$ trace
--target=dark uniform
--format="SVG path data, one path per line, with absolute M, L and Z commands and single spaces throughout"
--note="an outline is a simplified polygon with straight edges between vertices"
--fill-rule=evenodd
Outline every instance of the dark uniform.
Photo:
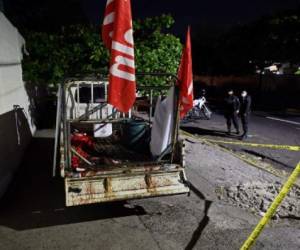
M 234 95 L 229 95 L 229 96 L 225 98 L 225 116 L 227 125 L 228 133 L 231 133 L 231 125 L 232 121 L 236 131 L 238 135 L 239 133 L 238 113 L 239 112 L 240 104 L 238 97 L 237 97 Z
M 251 97 L 248 95 L 244 97 L 241 97 L 240 102 L 240 112 L 241 120 L 243 128 L 243 137 L 247 137 L 248 133 L 248 128 L 249 116 L 251 109 Z

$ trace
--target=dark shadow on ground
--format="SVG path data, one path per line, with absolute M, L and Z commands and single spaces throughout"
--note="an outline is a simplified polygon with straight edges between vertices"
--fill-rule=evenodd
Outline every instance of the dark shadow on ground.
M 262 153 L 257 152 L 253 150 L 242 149 L 242 151 L 246 152 L 246 153 L 254 155 L 258 157 L 260 157 L 264 160 L 266 160 L 272 163 L 274 163 L 278 164 L 276 165 L 282 167 L 279 169 L 284 169 L 284 171 L 287 167 L 290 171 L 292 167 L 293 169 L 294 167 L 293 165 L 289 165 L 281 161 L 275 159 Z
M 208 215 L 208 211 L 211 205 L 212 201 L 207 200 L 203 194 L 191 183 L 189 183 L 190 190 L 196 194 L 199 198 L 205 201 L 204 216 L 202 220 L 200 222 L 198 226 L 194 232 L 189 242 L 185 248 L 185 250 L 192 250 L 195 246 L 197 242 L 200 238 L 204 230 L 208 224 L 210 219 L 209 219 Z
M 180 128 L 185 131 L 192 134 L 203 135 L 207 135 L 221 137 L 236 139 L 238 139 L 241 137 L 233 133 L 230 135 L 227 134 L 226 131 L 216 130 L 206 129 L 197 127 L 189 126 L 181 126 Z
M 189 118 L 185 119 L 185 117 L 181 122 L 181 124 L 185 125 L 183 124 L 189 124 L 187 123 L 193 122 L 195 123 L 200 122 L 204 120 L 204 121 L 206 120 L 210 120 L 204 117 L 198 117 L 200 118 L 196 117 L 198 118 Z
M 126 206 L 127 202 L 115 202 L 91 205 L 72 207 L 65 207 L 65 200 L 63 179 L 59 177 L 55 178 L 51 177 L 53 149 L 53 139 L 40 139 L 34 138 L 27 151 L 22 164 L 15 178 L 8 191 L 0 201 L 0 225 L 8 227 L 17 230 L 24 230 L 51 226 L 69 224 L 118 217 L 137 215 L 142 215 L 146 214 L 143 208 L 138 206 L 134 207 Z

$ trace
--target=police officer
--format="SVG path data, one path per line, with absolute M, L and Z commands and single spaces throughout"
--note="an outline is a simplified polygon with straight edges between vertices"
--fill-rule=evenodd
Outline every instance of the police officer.
M 240 133 L 239 129 L 238 116 L 239 112 L 240 104 L 238 97 L 234 95 L 233 89 L 228 91 L 228 95 L 225 99 L 225 115 L 227 126 L 228 132 L 227 132 L 229 136 L 231 133 L 231 124 L 233 121 L 233 124 L 236 130 L 236 134 L 238 134 Z
M 248 94 L 245 90 L 241 92 L 240 105 L 240 112 L 241 120 L 243 128 L 243 133 L 241 139 L 247 139 L 248 135 L 248 128 L 249 116 L 251 109 L 251 98 Z

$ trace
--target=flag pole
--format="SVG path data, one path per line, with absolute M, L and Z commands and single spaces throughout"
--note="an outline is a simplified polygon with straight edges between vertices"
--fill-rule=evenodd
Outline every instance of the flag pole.
M 175 153 L 176 143 L 178 139 L 178 133 L 180 118 L 180 108 L 179 93 L 179 89 L 178 85 L 175 85 L 174 88 L 175 93 L 174 94 L 175 99 L 174 102 L 175 109 L 174 112 L 176 112 L 175 115 L 175 122 L 172 139 L 172 150 L 171 159 L 171 163 L 173 163 Z

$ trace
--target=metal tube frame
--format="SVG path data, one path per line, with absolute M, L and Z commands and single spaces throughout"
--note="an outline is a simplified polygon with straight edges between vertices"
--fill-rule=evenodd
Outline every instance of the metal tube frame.
M 103 81 L 107 80 L 107 77 L 102 77 L 105 75 L 99 74 L 91 78 L 80 78 L 85 75 L 80 75 L 74 78 L 65 78 L 65 80 L 61 87 L 62 91 L 62 117 L 63 127 L 64 143 L 67 143 L 66 147 L 64 147 L 65 167 L 71 169 L 71 138 L 67 135 L 70 135 L 72 122 L 81 122 L 81 120 L 77 118 L 73 119 L 68 119 L 67 117 L 66 94 L 68 90 L 72 85 L 74 81 Z M 149 118 L 151 124 L 152 109 L 153 101 L 153 90 L 157 90 L 166 89 L 170 88 L 171 86 L 175 86 L 175 91 L 174 106 L 175 104 L 174 126 L 172 136 L 171 143 L 168 147 L 168 150 L 172 149 L 172 153 L 170 162 L 172 163 L 174 158 L 175 148 L 176 142 L 178 138 L 179 119 L 178 115 L 179 111 L 179 93 L 178 88 L 176 84 L 178 80 L 177 76 L 173 74 L 163 73 L 137 73 L 136 75 L 137 77 L 148 76 L 164 76 L 172 78 L 172 85 L 159 87 L 152 85 L 142 86 L 138 86 L 138 89 L 147 90 L 150 92 L 150 101 L 151 105 L 150 109 Z M 108 119 L 106 118 L 97 120 L 98 123 L 102 123 L 109 122 L 110 118 Z M 79 84 L 77 84 L 77 106 L 79 102 Z M 115 112 L 111 116 L 114 121 Z M 119 120 L 123 120 L 127 117 L 116 119 Z M 95 84 L 89 84 L 93 88 Z M 94 99 L 94 96 L 91 96 L 93 103 Z M 78 106 L 75 109 L 75 113 L 77 112 Z M 157 159 L 161 160 L 162 156 Z M 97 106 L 92 109 L 98 108 Z M 91 94 L 94 92 L 91 90 Z M 106 98 L 106 91 L 105 96 Z

